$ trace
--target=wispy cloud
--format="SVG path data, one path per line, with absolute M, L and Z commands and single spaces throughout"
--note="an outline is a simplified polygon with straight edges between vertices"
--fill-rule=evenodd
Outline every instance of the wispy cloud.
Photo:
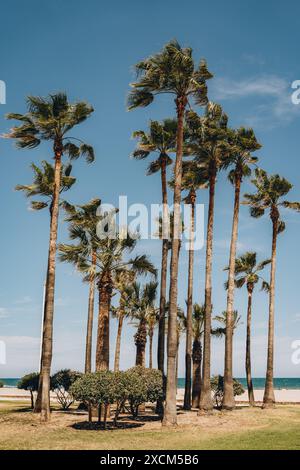
M 7 318 L 9 315 L 8 309 L 3 307 L 0 307 L 0 318 Z
M 218 100 L 234 100 L 250 98 L 257 98 L 254 104 L 247 107 L 247 115 L 244 117 L 246 125 L 253 126 L 260 126 L 271 128 L 291 121 L 300 115 L 300 107 L 292 103 L 291 98 L 292 93 L 291 84 L 288 80 L 274 75 L 263 75 L 237 80 L 229 78 L 216 78 L 211 88 L 213 99 Z

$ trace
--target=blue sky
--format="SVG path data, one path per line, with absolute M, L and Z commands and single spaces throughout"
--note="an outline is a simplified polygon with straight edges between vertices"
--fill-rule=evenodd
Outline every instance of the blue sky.
M 207 2 L 170 0 L 149 2 L 132 0 L 107 2 L 70 0 L 45 2 L 34 0 L 10 2 L 3 0 L 2 7 L 0 80 L 5 81 L 7 89 L 6 105 L 0 105 L 0 133 L 7 132 L 11 124 L 4 119 L 5 112 L 25 112 L 24 98 L 29 94 L 43 95 L 65 89 L 71 100 L 84 99 L 93 104 L 96 113 L 75 132 L 94 146 L 98 160 L 91 166 L 76 161 L 73 173 L 79 180 L 67 197 L 74 203 L 86 202 L 93 197 L 100 197 L 103 201 L 116 204 L 120 195 L 128 195 L 129 203 L 138 202 L 147 204 L 160 202 L 159 176 L 145 177 L 145 163 L 131 161 L 128 156 L 135 146 L 130 134 L 137 129 L 146 129 L 149 119 L 159 119 L 175 115 L 171 97 L 160 97 L 148 108 L 128 113 L 125 104 L 130 82 L 134 79 L 133 64 L 159 49 L 175 36 L 182 45 L 193 47 L 195 60 L 205 57 L 215 78 L 209 82 L 209 98 L 220 103 L 228 114 L 233 127 L 244 125 L 253 127 L 263 147 L 259 154 L 261 164 L 267 171 L 281 173 L 295 185 L 289 199 L 300 200 L 299 163 L 299 145 L 300 107 L 291 103 L 291 83 L 300 78 L 299 54 L 300 6 L 296 0 L 264 2 L 254 0 L 246 2 L 235 0 Z M 14 190 L 15 184 L 31 182 L 30 163 L 51 158 L 51 149 L 46 146 L 30 151 L 17 151 L 8 140 L 1 140 L 0 203 L 1 229 L 0 338 L 7 344 L 7 365 L 0 365 L 0 377 L 18 376 L 38 367 L 43 288 L 48 242 L 48 214 L 29 212 L 27 200 Z M 299 214 L 285 214 L 288 229 L 279 239 L 276 311 L 276 356 L 275 375 L 299 377 L 299 366 L 293 365 L 291 343 L 300 337 L 298 238 L 300 223 Z M 53 370 L 63 367 L 82 368 L 83 364 L 87 301 L 87 288 L 70 266 L 58 264 L 55 320 Z M 223 174 L 219 179 L 216 198 L 216 213 L 213 302 L 216 315 L 225 308 L 226 296 L 223 286 L 226 277 L 222 269 L 227 264 L 233 197 L 232 188 Z M 246 207 L 241 208 L 239 251 L 256 250 L 260 259 L 269 258 L 271 229 L 269 219 L 251 220 Z M 255 376 L 264 376 L 267 326 L 267 296 L 257 291 L 254 298 L 253 327 L 253 371 Z M 236 306 L 244 320 L 236 334 L 234 374 L 244 376 L 244 357 L 246 292 L 241 290 L 236 296 Z M 127 325 L 123 339 L 122 367 L 130 367 L 134 362 L 133 328 Z M 195 273 L 195 301 L 203 301 L 204 249 L 196 254 Z M 223 340 L 213 340 L 213 373 L 223 372 Z M 141 241 L 138 251 L 148 253 L 158 266 L 160 259 L 160 247 L 157 241 Z M 185 254 L 181 258 L 179 300 L 183 305 L 186 294 L 186 277 L 187 259 Z M 65 227 L 62 223 L 58 239 L 67 240 Z M 199 193 L 199 202 L 207 203 L 207 193 Z M 116 325 L 113 320 L 111 340 L 114 346 Z M 181 375 L 183 370 L 183 351 L 182 347 L 180 370 Z M 251 189 L 249 183 L 244 184 L 245 191 Z

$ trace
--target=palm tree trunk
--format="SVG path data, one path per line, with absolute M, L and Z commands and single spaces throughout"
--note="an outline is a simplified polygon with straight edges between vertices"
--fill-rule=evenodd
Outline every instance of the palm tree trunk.
M 213 406 L 211 394 L 211 376 L 210 378 L 211 370 L 211 331 L 212 299 L 212 266 L 213 244 L 214 212 L 215 195 L 216 175 L 216 170 L 214 170 L 210 176 L 209 193 L 209 203 L 208 214 L 207 235 L 206 258 L 205 296 L 205 310 L 204 333 L 203 369 L 199 405 L 199 410 L 208 411 L 212 410 Z
M 153 367 L 153 331 L 151 331 L 149 335 L 149 368 L 152 369 Z
M 122 330 L 123 326 L 124 316 L 122 312 L 120 312 L 118 320 L 118 326 L 117 333 L 115 350 L 114 369 L 115 372 L 118 372 L 120 367 L 120 358 L 121 340 Z
M 50 418 L 50 377 L 52 357 L 53 337 L 54 296 L 55 286 L 55 274 L 56 248 L 59 212 L 59 202 L 61 181 L 62 153 L 62 143 L 60 141 L 54 143 L 55 164 L 54 175 L 53 206 L 52 206 L 50 226 L 50 235 L 48 257 L 48 266 L 46 292 L 44 310 L 41 362 L 41 365 L 37 403 L 40 408 L 42 421 L 48 421 Z
M 146 324 L 145 319 L 141 319 L 140 322 L 136 336 L 135 335 L 136 341 L 136 361 L 135 365 L 145 367 L 146 362 L 145 359 L 145 353 L 147 337 Z
M 180 242 L 179 237 L 181 227 L 180 212 L 181 192 L 182 170 L 183 140 L 183 124 L 185 108 L 187 103 L 187 99 L 185 96 L 176 98 L 177 116 L 177 146 L 174 176 L 175 185 L 174 186 L 174 211 L 173 232 L 171 262 L 170 287 L 170 294 L 168 322 L 168 349 L 166 391 L 166 403 L 163 424 L 171 426 L 177 424 L 176 387 L 176 365 L 177 343 L 177 306 L 178 284 L 178 273 L 179 251 Z
M 111 279 L 109 273 L 105 272 L 99 282 L 99 304 L 98 327 L 97 335 L 96 358 L 96 371 L 109 370 L 109 350 L 110 338 L 109 323 L 110 307 L 112 291 Z
M 252 303 L 253 285 L 249 284 L 247 287 L 248 291 L 248 297 L 247 320 L 247 324 L 246 347 L 246 364 L 245 362 L 246 370 L 247 386 L 248 390 L 249 406 L 255 406 L 255 402 L 253 386 L 251 368 L 251 327 L 252 307 Z
M 177 344 L 176 361 L 176 393 L 177 395 L 178 381 L 178 377 L 179 361 L 179 354 L 180 340 L 180 336 L 178 332 L 177 340 Z
M 192 407 L 194 408 L 198 408 L 199 406 L 199 400 L 201 388 L 201 372 L 202 352 L 202 348 L 200 340 L 194 339 L 193 346 L 192 359 L 193 357 L 193 375 L 192 398 Z
M 266 379 L 263 403 L 263 408 L 273 407 L 275 404 L 275 399 L 273 379 L 274 375 L 274 325 L 275 303 L 275 284 L 276 264 L 277 246 L 278 224 L 278 216 L 276 213 L 275 215 L 271 215 L 273 224 L 272 249 L 271 275 L 270 282 L 269 313 L 268 336 L 268 345 L 267 364 Z
M 236 253 L 238 234 L 239 213 L 240 207 L 241 176 L 237 173 L 235 181 L 235 194 L 233 218 L 229 265 L 228 287 L 227 298 L 226 336 L 225 337 L 225 353 L 224 376 L 224 394 L 222 408 L 228 410 L 232 410 L 235 406 L 233 386 L 233 318 L 234 302 L 235 280 L 235 271 Z
M 168 211 L 167 203 L 168 205 L 167 192 L 167 187 L 166 164 L 164 160 L 161 169 L 162 198 L 163 208 L 162 231 L 162 252 L 161 271 L 160 294 L 160 305 L 158 329 L 158 346 L 157 351 L 158 369 L 164 374 L 165 343 L 165 310 L 166 300 L 167 278 L 168 250 L 168 234 L 164 232 L 169 228 Z
M 164 160 L 161 169 L 162 200 L 163 206 L 162 233 L 162 252 L 161 269 L 160 292 L 159 318 L 158 325 L 157 361 L 159 370 L 160 370 L 163 376 L 163 381 L 165 385 L 164 371 L 165 355 L 165 312 L 166 302 L 167 280 L 168 259 L 169 241 L 169 234 L 164 233 L 166 232 L 165 224 L 169 231 L 169 217 L 167 203 L 168 205 L 167 188 L 167 184 L 166 165 Z M 162 416 L 164 411 L 163 400 L 159 399 L 156 406 L 156 412 Z
M 88 314 L 87 326 L 86 341 L 85 367 L 85 373 L 90 373 L 92 370 L 92 338 L 93 324 L 94 308 L 95 286 L 95 279 L 94 272 L 96 265 L 96 253 L 92 253 L 92 269 L 93 271 L 91 275 L 90 282 L 89 291 Z
M 192 355 L 193 317 L 193 280 L 194 258 L 194 227 L 195 205 L 195 199 L 196 195 L 194 191 L 191 195 L 193 198 L 191 202 L 190 228 L 189 255 L 188 278 L 187 314 L 186 331 L 186 341 L 185 364 L 185 384 L 184 403 L 183 407 L 186 411 L 191 409 L 191 384 L 192 362 Z

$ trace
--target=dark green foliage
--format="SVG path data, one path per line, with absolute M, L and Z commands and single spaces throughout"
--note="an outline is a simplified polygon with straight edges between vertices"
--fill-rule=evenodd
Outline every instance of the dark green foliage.
M 17 385 L 18 389 L 21 389 L 29 391 L 37 391 L 38 389 L 39 377 L 39 373 L 34 372 L 32 373 L 27 374 L 21 378 Z
M 224 392 L 224 377 L 220 375 L 216 376 L 211 377 L 211 386 L 212 390 L 214 393 L 214 399 L 215 403 L 218 408 L 221 408 Z M 234 396 L 238 396 L 244 393 L 245 391 L 241 383 L 239 382 L 235 379 L 233 379 L 233 382 Z
M 77 379 L 81 377 L 82 374 L 79 372 L 73 371 L 69 369 L 63 369 L 54 374 L 50 379 L 50 386 L 51 390 L 55 392 L 58 401 L 64 410 L 68 409 L 72 404 L 74 400 L 72 396 L 69 392 L 71 386 Z
M 160 371 L 148 369 L 139 366 L 131 369 L 125 372 L 117 372 L 103 371 L 84 375 L 80 378 L 71 386 L 70 391 L 73 399 L 87 403 L 91 403 L 94 406 L 116 404 L 115 410 L 114 423 L 116 424 L 119 415 L 128 400 L 133 417 L 137 417 L 139 407 L 142 403 L 149 402 L 154 403 L 158 399 L 163 397 L 163 386 L 162 375 Z
M 138 414 L 138 410 L 140 405 L 146 402 L 154 403 L 158 400 L 163 398 L 163 386 L 162 375 L 160 371 L 153 369 L 147 369 L 141 366 L 137 366 L 128 370 L 126 373 L 129 379 L 128 382 L 129 383 L 128 398 L 132 414 L 135 418 Z
M 22 389 L 28 391 L 30 391 L 31 401 L 31 407 L 33 410 L 34 406 L 34 393 L 32 392 L 36 392 L 38 391 L 39 381 L 39 373 L 34 372 L 32 373 L 27 374 L 21 378 L 17 385 L 18 389 Z
M 4 386 L 4 384 L 1 380 L 0 382 L 0 388 L 3 388 Z

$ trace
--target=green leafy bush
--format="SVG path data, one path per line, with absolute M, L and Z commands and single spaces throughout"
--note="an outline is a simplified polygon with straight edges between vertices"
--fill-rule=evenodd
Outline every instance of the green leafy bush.
M 0 388 L 3 388 L 4 386 L 4 382 L 0 381 Z
M 79 372 L 73 371 L 69 369 L 63 369 L 54 374 L 50 379 L 50 386 L 51 390 L 55 392 L 57 399 L 61 406 L 64 410 L 68 409 L 72 404 L 74 400 L 73 396 L 69 392 L 70 388 L 75 381 L 83 375 Z
M 162 375 L 160 371 L 147 369 L 139 366 L 131 369 L 125 372 L 115 372 L 105 371 L 83 375 L 71 386 L 69 391 L 73 398 L 84 403 L 99 407 L 103 405 L 107 406 L 115 403 L 115 408 L 114 423 L 116 424 L 120 413 L 124 408 L 128 400 L 133 416 L 137 416 L 139 407 L 142 403 L 149 402 L 154 402 L 163 397 L 163 386 Z
M 137 366 L 128 370 L 126 373 L 128 377 L 129 388 L 128 393 L 128 399 L 133 417 L 138 415 L 139 406 L 146 402 L 154 403 L 159 399 L 163 398 L 163 381 L 161 372 L 154 369 L 147 369 L 141 366 Z
M 220 408 L 222 404 L 224 393 L 224 380 L 223 376 L 219 375 L 217 376 L 212 377 L 211 382 L 211 386 L 212 390 L 214 393 L 214 400 L 217 407 Z M 233 382 L 234 396 L 238 396 L 244 393 L 245 391 L 242 385 L 238 380 L 234 379 L 233 378 Z
M 21 378 L 17 385 L 18 389 L 22 389 L 28 391 L 30 391 L 31 399 L 31 407 L 33 410 L 34 406 L 34 393 L 32 392 L 36 392 L 38 391 L 39 379 L 39 373 L 35 372 L 27 374 Z

